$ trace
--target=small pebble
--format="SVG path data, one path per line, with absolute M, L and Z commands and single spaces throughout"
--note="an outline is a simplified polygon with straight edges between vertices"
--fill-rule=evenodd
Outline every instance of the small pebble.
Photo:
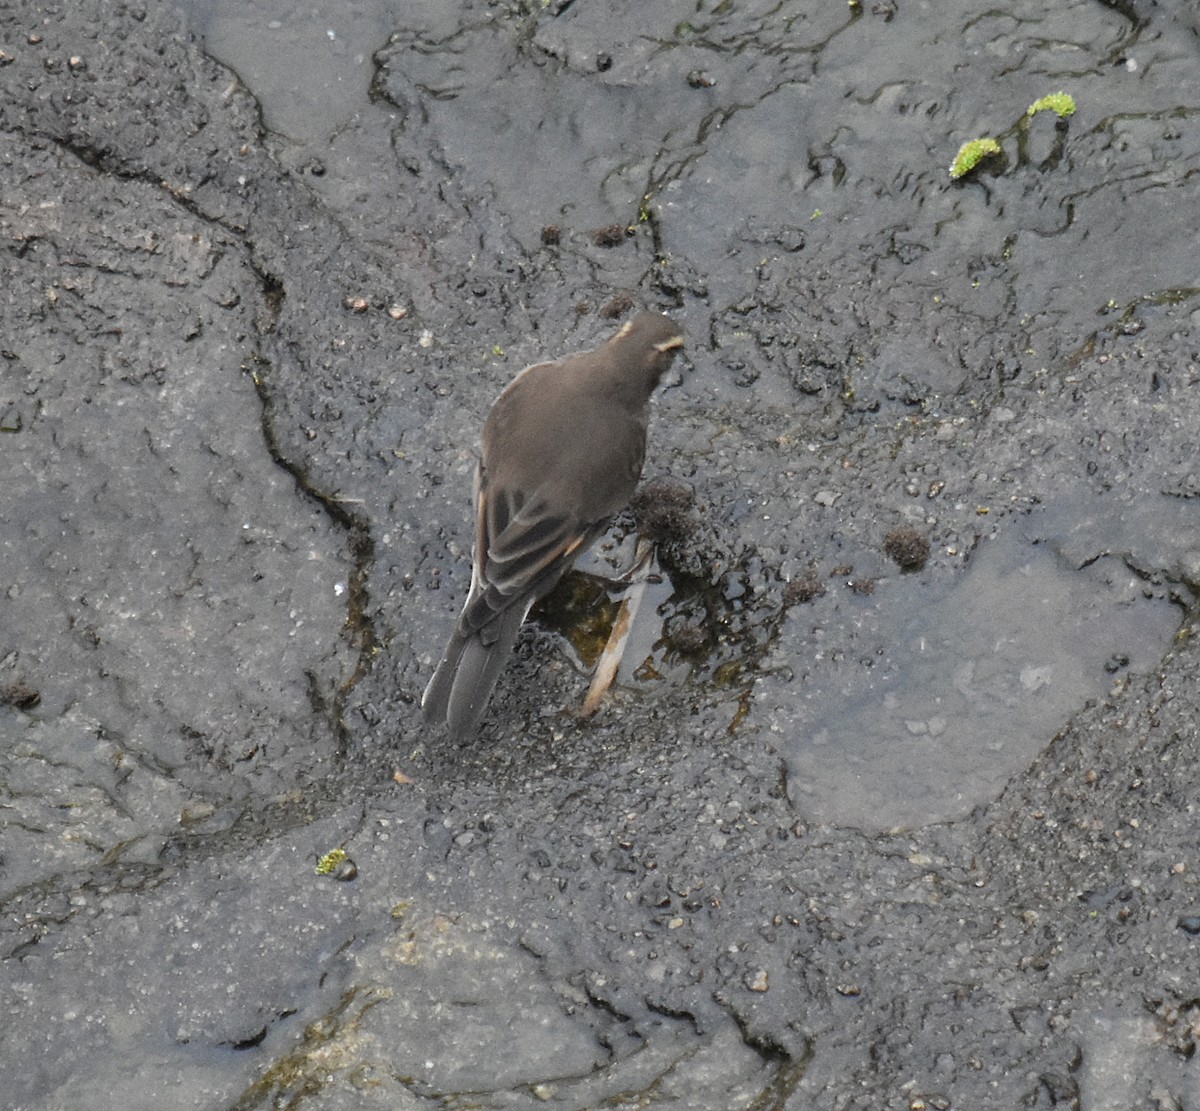
M 634 307 L 634 300 L 631 295 L 625 292 L 619 292 L 609 299 L 598 311 L 599 316 L 604 319 L 617 319 L 625 316 Z
M 912 527 L 904 526 L 891 529 L 884 538 L 884 552 L 905 571 L 913 571 L 922 568 L 930 555 L 930 544 L 927 538 Z
M 769 990 L 769 980 L 767 972 L 761 969 L 753 973 L 747 975 L 745 979 L 746 986 L 753 992 L 764 993 Z
M 612 248 L 618 246 L 626 239 L 628 232 L 627 226 L 620 224 L 613 224 L 594 229 L 590 233 L 593 242 L 596 246 L 604 248 Z
M 0 705 L 9 705 L 25 711 L 31 710 L 37 706 L 41 700 L 40 692 L 35 688 L 21 680 L 0 686 Z
M 786 608 L 798 603 L 807 603 L 820 596 L 826 592 L 826 587 L 812 572 L 800 578 L 787 583 L 783 591 L 783 603 Z

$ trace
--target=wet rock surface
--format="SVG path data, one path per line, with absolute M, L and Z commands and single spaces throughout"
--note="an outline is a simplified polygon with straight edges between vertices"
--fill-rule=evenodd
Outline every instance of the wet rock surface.
M 872 1108 L 1184 1106 L 1197 1102 L 1197 798 L 1200 367 L 1193 220 L 1198 146 L 1184 123 L 1199 94 L 1195 19 L 1142 4 L 940 14 L 918 7 L 577 3 L 526 7 L 415 5 L 368 62 L 372 99 L 290 143 L 262 126 L 288 117 L 205 54 L 172 10 L 95 4 L 0 12 L 0 462 L 4 488 L 0 568 L 0 974 L 10 1018 L 0 1030 L 7 1103 L 19 1108 L 557 1106 Z M 469 580 L 469 491 L 476 431 L 495 393 L 529 360 L 592 343 L 635 304 L 670 310 L 689 331 L 688 363 L 659 397 L 641 517 L 662 534 L 649 631 L 596 718 L 576 719 L 586 683 L 566 638 L 598 602 L 551 601 L 525 634 L 477 741 L 459 747 L 422 727 L 416 702 Z M 961 140 L 996 135 L 1005 154 L 954 186 L 944 171 Z M 1064 86 L 1078 101 L 1070 120 L 1022 116 L 1029 102 Z M 637 523 L 624 516 L 589 571 L 622 563 Z M 929 541 L 929 555 L 901 569 L 887 539 L 904 528 Z

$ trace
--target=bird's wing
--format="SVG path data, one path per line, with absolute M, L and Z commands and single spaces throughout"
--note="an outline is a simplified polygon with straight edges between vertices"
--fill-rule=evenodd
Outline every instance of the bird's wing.
M 519 603 L 526 606 L 551 589 L 581 551 L 596 538 L 596 526 L 552 510 L 547 500 L 535 493 L 526 499 L 517 491 L 492 489 L 485 474 L 481 472 L 477 480 L 477 527 L 472 588 L 459 622 L 462 632 L 480 630 L 509 607 Z

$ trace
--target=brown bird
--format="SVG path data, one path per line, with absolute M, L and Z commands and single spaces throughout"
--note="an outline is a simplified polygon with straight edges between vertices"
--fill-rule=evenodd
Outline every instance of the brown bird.
M 460 737 L 475 731 L 531 605 L 551 590 L 576 559 L 604 532 L 611 517 L 626 506 L 635 491 L 644 460 L 651 395 L 683 344 L 681 329 L 665 315 L 647 311 L 635 317 L 598 349 L 526 367 L 500 395 L 483 425 L 481 458 L 474 481 L 476 527 L 471 588 L 443 656 L 422 697 L 422 709 L 428 722 L 446 723 L 451 733 Z

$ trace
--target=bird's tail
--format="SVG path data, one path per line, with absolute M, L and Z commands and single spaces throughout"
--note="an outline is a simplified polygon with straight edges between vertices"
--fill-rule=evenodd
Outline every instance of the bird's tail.
M 511 606 L 481 629 L 463 635 L 456 628 L 441 660 L 422 697 L 422 709 L 426 720 L 432 723 L 444 722 L 454 737 L 464 737 L 474 733 L 478 727 L 500 674 L 515 644 L 528 607 Z

